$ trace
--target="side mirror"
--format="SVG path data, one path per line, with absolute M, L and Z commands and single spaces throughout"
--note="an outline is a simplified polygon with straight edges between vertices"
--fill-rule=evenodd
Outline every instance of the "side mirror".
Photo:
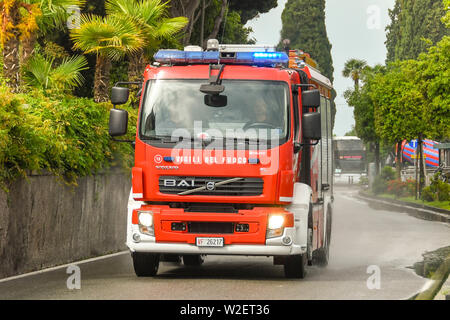
M 215 95 L 205 95 L 204 100 L 205 105 L 212 107 L 223 107 L 227 106 L 227 96 L 222 95 L 218 95 L 214 94 Z
M 110 111 L 109 128 L 109 135 L 113 137 L 126 135 L 125 134 L 127 133 L 128 119 L 128 112 L 124 110 L 120 109 L 111 109 Z
M 303 137 L 306 139 L 316 140 L 320 140 L 321 138 L 321 117 L 320 113 L 316 112 L 312 113 L 307 113 L 303 115 L 302 127 L 303 129 Z
M 112 89 L 111 98 L 111 102 L 114 106 L 119 105 L 125 104 L 128 101 L 129 97 L 129 89 L 124 87 L 113 87 Z
M 315 89 L 311 90 L 303 91 L 302 94 L 302 106 L 305 107 L 319 107 L 320 105 L 320 94 L 319 90 Z

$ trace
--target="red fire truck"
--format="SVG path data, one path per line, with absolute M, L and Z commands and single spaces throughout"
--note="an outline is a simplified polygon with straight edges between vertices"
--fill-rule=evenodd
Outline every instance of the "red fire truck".
M 181 261 L 188 266 L 200 266 L 207 255 L 272 256 L 275 265 L 284 265 L 286 278 L 304 278 L 307 265 L 328 263 L 331 235 L 333 192 L 333 171 L 331 109 L 331 82 L 314 68 L 297 59 L 295 68 L 290 67 L 296 54 L 287 54 L 266 46 L 221 45 L 215 40 L 210 40 L 206 51 L 192 45 L 182 50 L 160 50 L 155 56 L 155 63 L 146 67 L 140 95 L 139 114 L 135 142 L 135 165 L 132 171 L 132 189 L 128 208 L 127 241 L 137 276 L 153 276 L 157 274 L 160 261 Z M 128 112 L 115 107 L 128 102 L 129 92 L 125 82 L 113 87 L 111 98 L 114 107 L 111 111 L 109 132 L 112 137 L 124 136 L 127 132 Z

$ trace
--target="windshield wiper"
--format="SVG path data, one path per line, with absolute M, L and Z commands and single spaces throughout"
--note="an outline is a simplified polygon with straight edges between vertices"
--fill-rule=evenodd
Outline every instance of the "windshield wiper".
M 172 137 L 170 136 L 162 136 L 158 135 L 156 136 L 142 136 L 142 140 L 151 141 L 158 141 L 164 143 L 175 143 L 180 141 L 172 141 Z

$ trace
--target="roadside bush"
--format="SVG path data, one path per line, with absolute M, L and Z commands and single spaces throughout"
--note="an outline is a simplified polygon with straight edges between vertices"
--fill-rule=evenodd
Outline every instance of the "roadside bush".
M 6 87 L 0 87 L 0 184 L 4 189 L 7 182 L 21 176 L 26 176 L 27 170 L 47 170 L 71 183 L 75 184 L 77 177 L 89 175 L 115 164 L 127 167 L 131 166 L 133 150 L 130 145 L 115 143 L 110 139 L 108 134 L 109 104 L 98 104 L 88 99 L 65 96 L 58 96 L 48 97 L 38 91 L 33 91 L 27 94 L 12 94 Z M 130 110 L 130 132 L 134 133 L 137 114 L 136 110 Z
M 410 179 L 409 178 L 406 182 L 406 186 L 407 194 L 405 195 L 410 196 L 415 196 L 416 192 L 416 180 Z
M 422 191 L 422 195 L 421 193 L 422 200 L 429 202 L 431 202 L 435 201 L 435 193 L 431 191 L 431 187 L 429 186 L 427 187 L 425 187 Z
M 394 180 L 396 174 L 393 168 L 389 166 L 384 166 L 379 175 L 386 181 Z
M 378 194 L 386 193 L 388 189 L 388 181 L 394 180 L 395 176 L 395 172 L 391 167 L 387 166 L 385 166 L 377 177 L 375 177 L 372 187 L 372 192 L 377 195 Z
M 394 195 L 397 198 L 404 196 L 406 188 L 406 183 L 401 181 L 402 180 L 391 180 L 387 182 L 387 192 Z
M 391 180 L 387 182 L 387 192 L 391 194 L 394 194 L 396 198 L 404 197 L 409 196 L 413 196 L 415 193 L 415 181 L 413 180 L 402 181 L 400 180 Z
M 384 180 L 381 176 L 376 176 L 372 185 L 372 192 L 377 195 L 380 194 L 385 193 L 387 190 L 387 181 Z
M 364 176 L 361 176 L 359 181 L 359 185 L 366 186 L 369 184 L 369 180 L 368 177 Z
M 450 201 L 450 184 L 444 182 L 439 179 L 439 173 L 438 173 L 436 174 L 435 174 L 431 181 L 431 182 L 430 186 L 426 187 L 422 190 L 422 199 L 429 202 L 436 201 Z

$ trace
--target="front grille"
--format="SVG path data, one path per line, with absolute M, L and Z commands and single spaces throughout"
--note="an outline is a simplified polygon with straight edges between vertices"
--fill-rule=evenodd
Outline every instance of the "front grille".
M 263 187 L 264 183 L 262 178 L 240 178 L 226 177 L 187 177 L 165 176 L 159 177 L 159 189 L 161 193 L 168 194 L 178 194 L 204 186 L 203 190 L 199 190 L 188 194 L 191 195 L 232 196 L 257 196 L 263 194 Z M 221 185 L 215 185 L 232 179 L 236 179 L 237 180 Z M 206 189 L 207 184 L 210 188 L 210 190 Z
M 230 222 L 189 222 L 188 225 L 188 233 L 205 234 L 232 234 L 234 231 L 234 223 Z

